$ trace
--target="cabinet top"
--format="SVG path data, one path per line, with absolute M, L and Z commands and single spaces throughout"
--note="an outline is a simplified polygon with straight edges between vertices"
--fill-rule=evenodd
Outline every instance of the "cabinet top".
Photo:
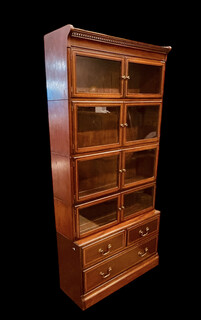
M 172 47 L 170 46 L 161 46 L 145 43 L 132 40 L 130 40 L 118 37 L 95 32 L 76 28 L 72 25 L 69 24 L 65 26 L 52 32 L 52 33 L 57 32 L 61 32 L 66 31 L 66 35 L 71 37 L 74 38 L 79 38 L 87 40 L 92 41 L 100 42 L 109 44 L 138 49 L 148 51 L 160 53 L 164 54 L 168 54 L 171 51 Z

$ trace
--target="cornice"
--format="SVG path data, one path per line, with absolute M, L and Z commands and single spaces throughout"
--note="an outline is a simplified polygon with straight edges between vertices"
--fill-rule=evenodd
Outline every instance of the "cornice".
M 159 46 L 131 40 L 124 39 L 99 33 L 84 30 L 75 28 L 74 27 L 71 31 L 70 36 L 74 38 L 79 38 L 87 40 L 105 43 L 121 46 L 148 51 L 166 54 L 168 54 L 172 48 L 169 46 Z

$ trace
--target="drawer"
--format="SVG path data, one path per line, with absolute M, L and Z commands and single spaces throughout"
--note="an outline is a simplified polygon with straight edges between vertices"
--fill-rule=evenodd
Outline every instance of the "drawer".
M 128 236 L 127 245 L 133 244 L 133 242 L 134 242 L 148 236 L 154 232 L 158 230 L 159 222 L 159 218 L 153 220 L 152 221 L 144 222 L 141 224 L 140 225 L 131 227 L 127 229 L 128 233 Z
M 95 266 L 88 269 L 83 272 L 84 276 L 84 280 L 85 292 L 87 292 L 102 284 L 136 264 L 139 263 L 153 254 L 157 251 L 157 245 L 158 239 L 155 235 L 155 237 L 148 240 L 144 241 L 136 246 L 131 247 L 128 249 L 123 251 L 123 253 L 120 253 Z
M 103 260 L 108 257 L 121 250 L 125 247 L 126 241 L 126 231 L 123 231 L 116 233 L 113 235 L 96 242 L 85 247 L 83 247 L 83 267 L 85 267 Z

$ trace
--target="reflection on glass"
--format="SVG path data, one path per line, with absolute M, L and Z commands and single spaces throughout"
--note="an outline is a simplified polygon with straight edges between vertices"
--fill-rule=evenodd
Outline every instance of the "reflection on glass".
M 124 216 L 126 217 L 130 215 L 132 215 L 148 208 L 153 207 L 153 203 L 154 189 L 153 187 L 151 187 L 144 189 L 140 190 L 127 194 L 124 195 L 124 205 L 125 209 L 124 210 Z
M 95 107 L 77 107 L 77 144 L 78 148 L 104 145 L 118 143 L 119 141 L 119 127 L 120 107 L 97 106 Z
M 155 94 L 160 93 L 161 89 L 162 67 L 162 66 L 149 65 L 136 63 L 131 63 L 130 61 L 129 66 L 129 73 L 130 79 L 128 82 L 128 93 L 146 93 Z
M 76 89 L 77 93 L 111 93 L 115 94 L 116 93 L 120 93 L 121 75 L 121 61 L 110 60 L 106 59 L 92 57 L 79 55 L 76 55 Z
M 149 149 L 151 150 L 146 150 L 131 152 L 126 152 L 125 155 L 125 166 L 126 170 L 125 175 L 125 182 L 123 183 L 127 184 L 150 178 L 154 176 L 154 172 L 156 156 L 156 149 Z
M 82 161 L 78 161 L 78 174 L 79 196 L 80 198 L 94 193 L 99 192 L 113 188 L 118 187 L 118 178 L 119 158 L 120 157 L 117 155 L 105 157 L 99 158 Z
M 109 200 L 95 205 L 89 206 L 85 208 L 79 209 L 79 218 L 80 230 L 80 234 L 82 234 L 97 228 L 114 221 L 117 220 L 117 214 L 118 202 L 116 197 L 115 199 Z
M 158 133 L 159 113 L 159 106 L 157 105 L 139 105 L 137 106 L 128 106 L 127 109 L 127 122 L 128 126 L 126 129 L 126 141 L 131 141 L 143 139 L 148 139 L 158 137 Z

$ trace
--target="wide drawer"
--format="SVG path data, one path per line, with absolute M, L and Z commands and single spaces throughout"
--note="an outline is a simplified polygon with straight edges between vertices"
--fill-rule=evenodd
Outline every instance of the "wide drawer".
M 136 264 L 139 263 L 153 254 L 157 251 L 157 242 L 158 238 L 156 236 L 147 240 L 142 242 L 136 246 L 135 246 L 123 251 L 123 253 L 118 254 L 97 265 L 88 269 L 83 272 L 84 276 L 84 282 L 85 292 L 87 292 L 102 284 L 108 280 L 112 279 L 113 277 L 117 275 Z
M 101 261 L 115 253 L 116 253 L 125 247 L 126 239 L 126 233 L 125 231 L 121 231 L 113 235 L 103 239 L 85 247 L 83 247 L 83 267 L 86 267 L 92 264 L 94 264 Z
M 133 244 L 136 241 L 148 236 L 154 232 L 158 230 L 159 224 L 159 218 L 158 218 L 151 221 L 144 222 L 137 226 L 133 226 L 127 229 L 128 233 L 127 245 Z

